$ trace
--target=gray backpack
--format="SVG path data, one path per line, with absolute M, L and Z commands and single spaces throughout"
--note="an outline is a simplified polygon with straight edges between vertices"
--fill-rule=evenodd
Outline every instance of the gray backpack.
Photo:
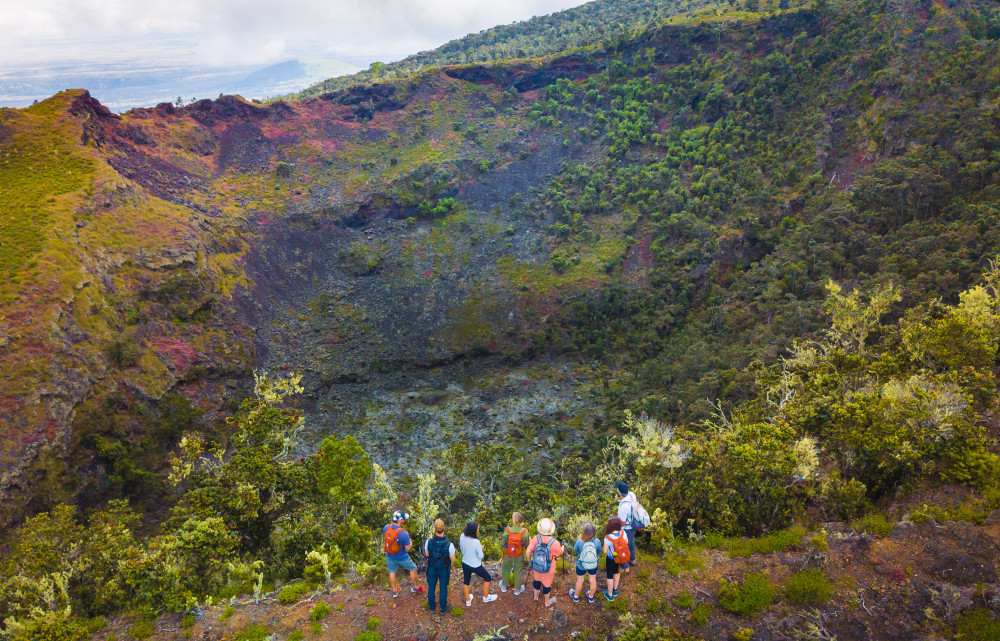
M 551 568 L 551 550 L 550 545 L 552 538 L 548 544 L 542 541 L 541 535 L 538 535 L 536 547 L 534 549 L 531 558 L 531 569 L 536 572 L 543 573 L 547 573 Z
M 599 554 L 594 539 L 584 542 L 579 558 L 580 564 L 583 569 L 588 571 L 597 569 L 599 565 Z

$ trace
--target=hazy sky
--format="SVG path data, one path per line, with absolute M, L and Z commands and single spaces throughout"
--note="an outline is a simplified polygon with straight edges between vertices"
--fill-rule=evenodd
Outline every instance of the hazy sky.
M 173 59 L 193 58 L 204 64 L 264 64 L 292 58 L 336 58 L 359 64 L 376 59 L 388 62 L 438 45 L 470 32 L 583 4 L 583 0 L 0 0 L 0 66 L 79 61 L 147 59 L 157 56 Z

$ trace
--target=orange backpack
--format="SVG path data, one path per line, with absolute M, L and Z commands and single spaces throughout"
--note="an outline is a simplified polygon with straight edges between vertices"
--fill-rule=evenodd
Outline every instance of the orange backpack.
M 518 533 L 513 533 L 509 526 L 506 528 L 508 536 L 505 548 L 505 555 L 510 558 L 517 558 L 523 554 L 523 539 L 524 531 L 523 527 Z
M 612 539 L 614 559 L 617 564 L 628 563 L 630 560 L 630 552 L 627 539 L 624 533 L 619 531 L 618 538 Z
M 402 528 L 395 529 L 391 523 L 384 534 L 384 550 L 386 554 L 391 555 L 398 554 L 402 549 L 398 541 L 398 533 L 402 531 Z

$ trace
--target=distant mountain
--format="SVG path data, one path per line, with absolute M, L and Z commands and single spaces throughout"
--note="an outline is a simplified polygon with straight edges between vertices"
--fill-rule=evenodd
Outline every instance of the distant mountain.
M 710 0 L 597 0 L 583 5 L 555 13 L 488 29 L 451 41 L 433 50 L 418 53 L 393 63 L 382 65 L 376 63 L 367 70 L 348 76 L 331 77 L 300 92 L 296 97 L 309 97 L 343 88 L 355 84 L 408 75 L 424 67 L 543 56 L 577 47 L 601 45 L 683 13 L 694 11 L 713 4 Z

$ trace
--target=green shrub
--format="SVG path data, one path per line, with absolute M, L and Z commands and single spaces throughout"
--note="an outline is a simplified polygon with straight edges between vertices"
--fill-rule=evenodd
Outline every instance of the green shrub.
M 310 619 L 313 621 L 319 621 L 325 618 L 332 610 L 330 606 L 324 602 L 319 602 L 310 610 Z
M 376 601 L 370 599 L 365 603 L 366 607 L 372 607 L 376 605 Z
M 228 605 L 220 616 L 220 621 L 226 621 L 235 614 L 235 607 L 232 605 Z
M 234 638 L 234 641 L 266 641 L 270 638 L 270 633 L 265 625 L 253 625 L 238 632 Z
M 623 598 L 620 598 L 610 602 L 604 602 L 603 605 L 609 609 L 616 612 L 623 614 L 629 611 L 629 606 L 627 601 Z
M 78 619 L 65 617 L 60 614 L 49 613 L 48 615 L 29 622 L 12 637 L 13 641 L 83 641 L 90 638 L 91 634 L 84 622 Z
M 879 537 L 883 537 L 889 534 L 893 528 L 893 524 L 889 522 L 885 516 L 881 513 L 873 512 L 862 517 L 852 522 L 851 526 L 856 530 L 874 535 Z
M 689 619 L 697 626 L 704 626 L 707 622 L 714 608 L 712 604 L 706 601 L 701 601 L 695 606 Z
M 154 634 L 155 629 L 153 623 L 148 621 L 140 621 L 131 625 L 128 632 L 130 639 L 134 639 L 136 641 L 141 641 L 150 637 Z
M 190 614 L 182 618 L 180 626 L 182 628 L 189 628 L 194 626 L 196 621 L 196 617 Z
M 785 587 L 785 595 L 789 602 L 800 605 L 812 605 L 817 606 L 825 604 L 829 600 L 833 586 L 821 569 L 806 569 L 791 576 Z
M 378 628 L 380 624 L 380 620 L 375 617 L 369 617 L 367 624 L 367 629 L 374 630 Z
M 453 607 L 451 610 L 451 615 L 456 618 L 463 617 L 464 615 L 464 610 L 461 608 L 457 607 Z
M 655 597 L 651 597 L 647 602 L 645 607 L 646 611 L 652 614 L 659 613 L 663 609 L 664 603 L 661 599 Z
M 684 609 L 689 609 L 693 607 L 694 603 L 694 599 L 691 593 L 686 589 L 674 598 L 674 602 L 677 607 Z
M 963 521 L 979 525 L 984 523 L 989 514 L 989 508 L 980 500 L 966 503 L 947 505 L 943 507 L 924 505 L 910 513 L 909 519 L 917 524 L 932 518 L 940 522 L 949 521 Z
M 728 552 L 731 557 L 746 557 L 756 554 L 770 554 L 778 551 L 782 551 L 799 544 L 805 532 L 802 528 L 795 527 L 787 530 L 781 530 L 756 539 L 747 539 L 731 540 L 728 545 Z
M 617 637 L 618 641 L 685 641 L 692 638 L 672 629 L 662 628 L 658 626 L 650 627 L 648 623 L 639 619 L 629 628 Z
M 334 607 L 335 611 L 342 612 L 344 608 L 343 602 L 339 602 L 341 603 L 337 603 Z
M 287 641 L 301 641 L 304 639 L 304 635 L 301 631 L 297 630 L 293 630 L 289 635 Z
M 284 586 L 280 591 L 278 595 L 278 599 L 279 603 L 287 605 L 297 602 L 301 597 L 310 591 L 310 589 L 308 585 L 304 583 L 297 583 Z
M 354 641 L 381 641 L 381 635 L 378 631 L 366 630 L 355 637 Z
M 316 635 L 320 635 L 323 631 L 323 627 L 321 621 L 316 621 L 311 624 L 311 628 L 312 632 Z
M 955 641 L 993 641 L 1000 638 L 1000 620 L 996 620 L 991 617 L 988 610 L 984 608 L 965 612 L 958 618 L 955 631 Z
M 775 600 L 775 588 L 763 573 L 748 574 L 742 583 L 730 582 L 723 579 L 720 583 L 718 594 L 719 603 L 724 609 L 745 617 L 750 618 L 766 608 Z

